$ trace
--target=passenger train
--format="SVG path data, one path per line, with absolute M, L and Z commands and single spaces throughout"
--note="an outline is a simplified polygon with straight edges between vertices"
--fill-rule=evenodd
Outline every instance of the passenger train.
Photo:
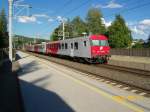
M 81 60 L 90 63 L 107 63 L 109 59 L 110 55 L 110 48 L 108 43 L 108 39 L 106 36 L 102 35 L 92 35 L 85 37 L 81 37 L 68 39 L 56 41 L 48 42 L 43 42 L 40 44 L 30 45 L 26 46 L 26 50 L 29 51 L 37 53 L 41 53 L 54 56 L 65 56 L 73 58 L 71 59 Z

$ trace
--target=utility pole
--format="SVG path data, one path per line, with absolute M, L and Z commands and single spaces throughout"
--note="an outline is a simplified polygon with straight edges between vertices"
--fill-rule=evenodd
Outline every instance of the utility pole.
M 12 10 L 13 0 L 8 0 L 9 4 L 9 58 L 11 62 L 12 60 Z
M 63 27 L 63 40 L 65 40 L 65 23 L 66 22 L 62 21 Z

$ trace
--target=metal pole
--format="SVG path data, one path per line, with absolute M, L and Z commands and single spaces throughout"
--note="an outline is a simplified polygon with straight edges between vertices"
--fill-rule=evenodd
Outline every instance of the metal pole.
M 12 10 L 13 0 L 8 0 L 9 4 L 9 58 L 11 62 L 12 60 Z
M 63 20 L 63 41 L 65 38 L 65 24 Z

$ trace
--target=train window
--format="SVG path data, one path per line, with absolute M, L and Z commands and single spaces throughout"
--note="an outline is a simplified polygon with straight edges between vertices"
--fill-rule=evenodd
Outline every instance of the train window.
M 61 49 L 61 44 L 59 44 L 59 49 Z
M 73 43 L 71 43 L 71 49 L 73 49 Z
M 84 41 L 84 46 L 87 46 L 86 41 Z
M 92 40 L 91 43 L 92 46 L 108 46 L 108 41 L 106 40 Z
M 101 46 L 108 46 L 108 41 L 106 40 L 101 40 L 100 43 Z
M 62 49 L 64 49 L 64 44 L 62 42 Z
M 69 44 L 65 43 L 65 49 L 68 49 L 68 45 Z
M 78 48 L 78 43 L 76 41 L 74 44 L 75 49 L 77 50 Z

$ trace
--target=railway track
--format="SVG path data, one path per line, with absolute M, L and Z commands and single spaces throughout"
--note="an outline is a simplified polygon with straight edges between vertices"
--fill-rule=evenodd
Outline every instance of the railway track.
M 26 52 L 27 53 L 35 56 L 41 58 L 51 61 L 55 63 L 56 63 L 67 66 L 68 67 L 78 70 L 85 73 L 90 74 L 97 77 L 102 77 L 111 81 L 120 83 L 121 84 L 129 86 L 145 92 L 148 93 L 148 98 L 150 95 L 150 72 L 148 71 L 136 69 L 124 67 L 109 65 L 100 65 L 86 64 L 75 62 L 72 61 L 59 58 L 51 57 L 45 55 L 33 53 L 31 52 Z M 22 51 L 24 52 L 26 51 Z
M 149 78 L 150 74 L 150 71 L 138 69 L 133 68 L 123 67 L 114 65 L 110 65 L 106 64 L 108 65 L 98 65 L 98 67 L 102 67 L 110 69 L 112 69 L 124 72 L 128 72 L 136 74 L 142 76 L 140 75 L 144 76 L 148 76 Z

